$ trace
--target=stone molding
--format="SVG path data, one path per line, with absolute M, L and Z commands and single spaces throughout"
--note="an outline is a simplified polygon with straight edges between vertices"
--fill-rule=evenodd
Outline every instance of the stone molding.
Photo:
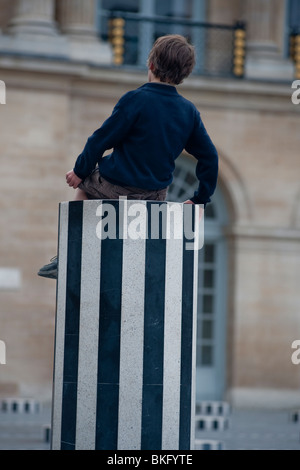
M 61 0 L 57 3 L 53 0 L 17 0 L 15 6 L 14 13 L 4 34 L 0 35 L 0 52 L 5 55 L 38 56 L 44 59 L 57 59 L 76 62 L 82 62 L 97 65 L 110 64 L 112 60 L 112 52 L 109 44 L 102 43 L 97 35 L 95 24 L 95 0 Z M 58 22 L 55 20 L 57 12 Z

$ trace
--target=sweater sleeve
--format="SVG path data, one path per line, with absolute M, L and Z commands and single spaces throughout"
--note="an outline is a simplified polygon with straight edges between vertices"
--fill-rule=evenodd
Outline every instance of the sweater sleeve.
M 208 134 L 202 121 L 198 110 L 196 110 L 195 123 L 193 131 L 185 148 L 188 153 L 195 157 L 197 161 L 196 170 L 196 175 L 199 181 L 199 185 L 197 190 L 191 198 L 191 201 L 197 204 L 201 204 L 205 205 L 210 202 L 210 198 L 214 192 L 216 187 L 218 175 L 218 153 L 211 139 Z
M 115 107 L 110 117 L 104 122 L 102 126 L 91 135 L 88 139 L 82 153 L 78 157 L 74 167 L 74 171 L 77 176 L 82 179 L 86 178 L 95 168 L 97 163 L 102 157 L 105 151 L 115 147 L 125 136 L 128 132 L 133 122 L 133 114 L 126 111 L 126 104 L 129 100 L 130 92 L 121 98 Z

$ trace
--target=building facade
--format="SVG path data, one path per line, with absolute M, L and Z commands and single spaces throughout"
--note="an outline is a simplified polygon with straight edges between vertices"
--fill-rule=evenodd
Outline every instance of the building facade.
M 296 54 L 290 54 L 291 34 L 297 36 L 300 20 L 299 3 L 287 0 L 167 0 L 159 2 L 155 0 L 84 0 L 0 0 L 0 78 L 6 85 L 6 105 L 0 105 L 1 219 L 0 258 L 0 339 L 6 345 L 6 364 L 0 364 L 0 395 L 30 396 L 50 402 L 52 390 L 56 281 L 38 278 L 36 273 L 57 251 L 58 203 L 72 198 L 74 192 L 65 185 L 65 173 L 72 168 L 88 137 L 108 116 L 122 94 L 143 84 L 148 79 L 145 62 L 149 48 L 157 35 L 175 32 L 188 35 L 196 47 L 198 68 L 179 88 L 179 92 L 195 103 L 220 156 L 220 172 L 217 190 L 205 214 L 205 247 L 200 253 L 197 367 L 197 399 L 229 400 L 234 406 L 300 406 L 300 367 L 292 362 L 292 342 L 300 338 L 300 302 L 298 282 L 300 271 L 300 133 L 300 106 L 292 103 L 292 84 L 298 77 Z M 184 201 L 197 184 L 194 173 L 195 160 L 184 153 L 178 160 L 174 181 L 169 192 L 169 200 Z M 238 24 L 245 25 L 246 39 L 242 73 L 237 76 L 228 67 L 228 57 L 233 61 L 232 43 Z M 121 46 L 121 61 L 116 65 L 116 45 L 110 39 L 109 21 L 117 11 L 126 18 Z

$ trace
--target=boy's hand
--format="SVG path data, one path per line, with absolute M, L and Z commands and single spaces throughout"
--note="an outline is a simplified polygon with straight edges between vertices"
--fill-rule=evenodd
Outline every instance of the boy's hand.
M 200 220 L 201 220 L 204 213 L 204 208 L 200 206 L 199 208 L 199 212 Z M 187 204 L 195 204 L 190 200 L 188 200 L 183 203 Z
M 82 179 L 81 179 L 75 174 L 73 170 L 70 170 L 66 175 L 66 181 L 69 186 L 75 188 L 73 189 L 77 189 L 79 185 L 82 181 Z
M 188 200 L 183 203 L 187 204 L 195 204 L 190 200 Z

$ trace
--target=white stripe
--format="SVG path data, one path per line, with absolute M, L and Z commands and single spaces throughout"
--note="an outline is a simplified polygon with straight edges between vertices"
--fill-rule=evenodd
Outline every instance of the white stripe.
M 79 342 L 78 377 L 77 402 L 76 443 L 75 449 L 79 450 L 95 450 L 96 422 L 97 390 L 99 313 L 100 279 L 100 259 L 101 243 L 96 234 L 96 211 L 100 201 L 88 201 L 88 204 L 84 202 L 83 209 L 82 248 L 81 283 L 80 311 Z
M 182 298 L 182 277 L 183 239 L 176 239 L 178 232 L 178 228 L 182 230 L 183 218 L 183 207 L 179 203 L 176 208 L 174 204 L 172 210 L 176 212 L 174 219 L 168 220 L 170 238 L 166 241 L 166 272 L 165 289 L 164 358 L 163 397 L 162 450 L 167 450 L 171 449 L 175 450 L 179 448 L 180 395 L 181 348 L 181 320 Z M 171 221 L 175 219 L 176 225 Z
M 192 392 L 191 403 L 191 436 L 190 449 L 193 450 L 195 449 L 195 420 L 196 398 L 196 355 L 197 333 L 197 313 L 198 291 L 198 280 L 199 258 L 199 250 L 195 248 L 194 253 L 194 262 L 193 285 L 193 320 L 192 357 L 192 381 L 191 388 L 192 386 L 191 394 Z M 198 240 L 202 234 L 200 233 L 200 222 L 198 223 L 200 216 L 199 206 L 195 204 L 195 240 Z M 201 224 L 204 224 L 202 219 Z M 202 242 L 201 246 L 204 244 Z M 197 248 L 197 245 L 194 247 Z
M 52 441 L 51 448 L 54 450 L 60 450 L 61 446 L 61 434 L 62 412 L 63 386 L 64 352 L 65 322 L 66 285 L 67 263 L 68 229 L 68 219 L 69 203 L 60 203 L 60 209 L 59 232 L 58 255 L 58 273 L 57 288 L 56 311 L 55 347 L 54 370 L 53 396 L 52 415 Z
M 123 243 L 122 289 L 121 336 L 119 398 L 118 446 L 118 450 L 140 450 L 141 442 L 142 393 L 143 387 L 143 353 L 144 331 L 144 297 L 145 275 L 145 239 L 139 239 L 133 240 L 128 237 Z M 129 212 L 134 202 L 126 202 Z M 130 222 L 128 225 L 128 233 L 130 233 Z M 124 227 L 126 224 L 126 213 L 125 215 Z M 143 204 L 140 200 L 138 204 Z

